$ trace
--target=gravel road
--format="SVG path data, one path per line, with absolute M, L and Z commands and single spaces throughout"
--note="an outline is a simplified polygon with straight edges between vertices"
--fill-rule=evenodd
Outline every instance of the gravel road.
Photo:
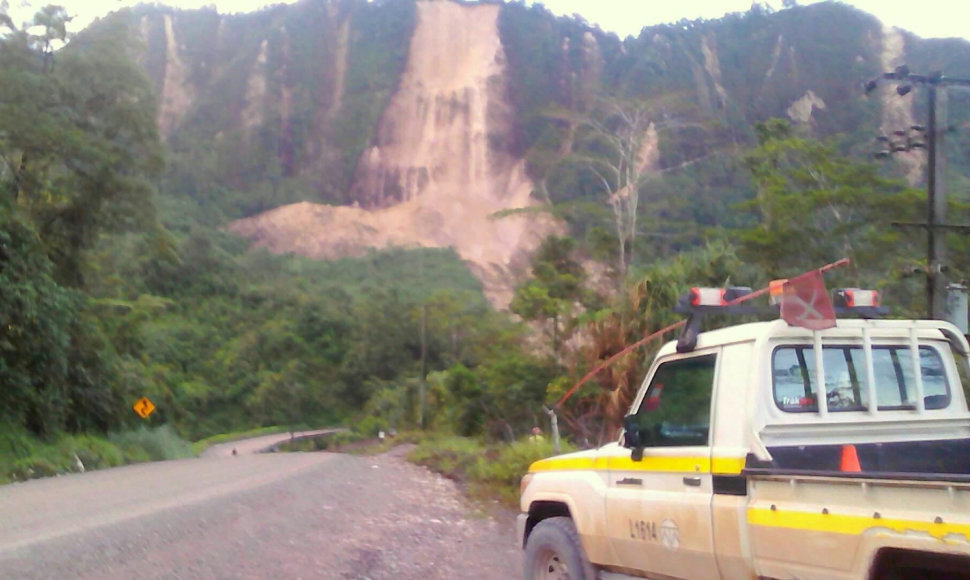
M 466 500 L 453 482 L 403 460 L 399 450 L 371 457 L 321 453 L 289 453 L 205 458 L 140 465 L 9 485 L 0 487 L 0 578 L 282 578 L 424 579 L 450 578 L 503 579 L 521 577 L 521 554 L 513 545 L 514 514 L 495 508 L 487 515 Z

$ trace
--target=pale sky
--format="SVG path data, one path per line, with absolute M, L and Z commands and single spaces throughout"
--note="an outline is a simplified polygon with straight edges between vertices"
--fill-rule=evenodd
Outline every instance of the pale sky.
M 598 24 L 603 30 L 615 32 L 622 37 L 631 34 L 636 35 L 642 27 L 654 24 L 675 22 L 683 18 L 718 18 L 726 13 L 747 11 L 751 6 L 751 0 L 681 0 L 677 1 L 649 0 L 544 0 L 543 4 L 554 13 L 562 15 L 580 14 L 591 24 Z M 970 39 L 970 3 L 966 0 L 850 0 L 846 2 L 874 15 L 887 24 L 907 30 L 925 38 L 942 37 L 961 37 Z M 95 18 L 124 6 L 136 5 L 140 2 L 128 0 L 29 0 L 28 4 L 36 7 L 51 3 L 64 5 L 70 14 L 76 15 L 75 29 L 82 28 Z M 214 5 L 221 13 L 250 12 L 271 4 L 290 3 L 294 0 L 169 0 L 158 3 L 187 8 L 197 8 Z M 17 9 L 25 0 L 7 0 L 11 6 L 11 14 L 25 18 L 34 12 L 30 9 Z M 769 0 L 764 2 L 780 10 L 782 0 Z M 800 0 L 799 4 L 811 4 L 812 0 Z

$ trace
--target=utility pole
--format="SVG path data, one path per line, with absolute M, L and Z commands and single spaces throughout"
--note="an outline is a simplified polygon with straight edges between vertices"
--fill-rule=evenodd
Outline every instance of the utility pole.
M 946 318 L 946 277 L 944 269 L 945 257 L 945 232 L 939 227 L 945 224 L 946 197 L 945 192 L 945 158 L 944 139 L 946 123 L 946 90 L 939 91 L 936 84 L 930 83 L 928 87 L 928 167 L 927 174 L 928 220 L 927 292 L 928 312 L 931 318 L 941 320 Z M 941 124 L 945 129 L 940 129 Z
M 421 369 L 419 401 L 419 428 L 425 429 L 425 418 L 426 396 L 427 386 L 426 382 L 427 370 L 426 362 L 427 354 L 426 336 L 427 332 L 427 305 L 422 303 L 421 310 L 420 346 L 421 352 Z
M 420 337 L 420 368 L 419 391 L 419 414 L 418 423 L 419 429 L 425 429 L 425 416 L 426 396 L 427 384 L 426 386 L 427 366 L 427 305 L 425 301 L 421 306 Z M 424 278 L 424 252 L 420 249 L 419 258 L 419 277 L 423 282 Z
M 927 222 L 922 224 L 895 223 L 896 226 L 925 228 L 928 234 L 926 276 L 927 312 L 929 319 L 947 320 L 947 289 L 945 257 L 945 235 L 947 230 L 966 230 L 965 226 L 946 225 L 945 159 L 944 138 L 947 129 L 946 116 L 947 90 L 949 86 L 970 87 L 970 79 L 946 77 L 940 72 L 933 72 L 927 75 L 911 74 L 907 66 L 903 65 L 867 82 L 865 88 L 867 94 L 876 89 L 881 81 L 891 81 L 897 83 L 896 91 L 899 96 L 904 96 L 911 92 L 914 85 L 923 85 L 927 87 L 928 107 L 926 134 L 926 143 L 908 141 L 904 144 L 894 144 L 886 137 L 881 137 L 887 144 L 887 150 L 875 154 L 879 158 L 884 158 L 897 151 L 909 151 L 913 148 L 927 147 Z M 914 125 L 913 129 L 923 129 Z

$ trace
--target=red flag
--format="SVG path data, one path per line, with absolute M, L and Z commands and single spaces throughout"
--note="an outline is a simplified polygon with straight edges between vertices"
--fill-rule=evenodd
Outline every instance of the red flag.
M 832 304 L 825 287 L 821 271 L 815 270 L 790 279 L 784 285 L 781 300 L 781 316 L 789 325 L 802 327 L 814 330 L 820 330 L 836 326 L 835 316 Z

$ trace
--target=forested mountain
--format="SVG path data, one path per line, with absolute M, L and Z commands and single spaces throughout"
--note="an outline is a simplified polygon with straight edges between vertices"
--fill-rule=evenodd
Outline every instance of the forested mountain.
M 109 431 L 135 424 L 130 403 L 146 394 L 159 406 L 151 422 L 173 424 L 185 438 L 273 423 L 332 422 L 370 417 L 368 425 L 421 426 L 462 433 L 514 437 L 542 419 L 541 409 L 593 365 L 671 319 L 668 311 L 686 284 L 738 282 L 756 285 L 849 255 L 854 262 L 840 280 L 881 287 L 899 315 L 921 312 L 923 279 L 910 274 L 926 257 L 921 234 L 888 227 L 889 222 L 924 219 L 925 149 L 902 147 L 890 160 L 874 162 L 878 134 L 919 141 L 911 126 L 925 124 L 925 90 L 899 96 L 890 82 L 866 96 L 863 82 L 905 63 L 914 71 L 970 76 L 970 42 L 920 39 L 843 4 L 823 3 L 772 12 L 760 7 L 719 19 L 652 26 L 626 39 L 522 3 L 433 0 L 304 0 L 242 16 L 147 6 L 112 13 L 55 51 L 54 41 L 65 39 L 62 10 L 44 9 L 31 29 L 0 19 L 0 362 L 0 411 L 15 428 L 50 438 L 61 432 Z M 639 381 L 645 358 L 641 352 L 610 368 L 563 409 L 564 426 L 578 440 L 605 435 Z M 949 93 L 946 158 L 951 223 L 966 218 L 970 101 L 955 89 Z M 950 276 L 961 280 L 970 270 L 966 241 L 955 234 L 948 238 Z
M 824 138 L 839 135 L 839 151 L 864 157 L 876 149 L 875 135 L 925 122 L 918 90 L 901 99 L 888 85 L 868 99 L 860 88 L 864 81 L 906 62 L 913 71 L 942 70 L 953 76 L 969 72 L 970 45 L 963 41 L 923 40 L 902 31 L 882 27 L 874 17 L 839 3 L 824 3 L 772 13 L 760 8 L 711 21 L 688 21 L 644 28 L 640 35 L 622 40 L 575 19 L 555 17 L 541 7 L 512 3 L 310 0 L 246 15 L 222 16 L 211 10 L 185 12 L 147 6 L 117 15 L 145 41 L 139 59 L 161 98 L 157 121 L 173 153 L 165 191 L 201 205 L 216 221 L 261 216 L 238 224 L 234 229 L 274 249 L 327 258 L 388 246 L 454 247 L 483 283 L 494 304 L 504 306 L 526 255 L 553 226 L 521 215 L 494 222 L 494 212 L 541 202 L 562 204 L 573 234 L 601 241 L 617 234 L 597 176 L 583 168 L 584 158 L 598 150 L 589 120 L 605 120 L 617 106 L 638 108 L 638 133 L 651 135 L 652 156 L 640 169 L 652 182 L 641 212 L 657 250 L 667 254 L 700 241 L 706 228 L 748 225 L 745 215 L 729 210 L 730 204 L 752 196 L 751 184 L 736 159 L 756 141 L 752 124 L 774 117 L 791 119 L 803 137 Z M 885 172 L 907 175 L 914 186 L 921 178 L 919 155 L 897 156 L 897 166 Z M 951 166 L 959 177 L 968 165 L 965 135 L 951 138 Z M 346 206 L 348 210 L 302 205 L 260 214 L 298 201 Z M 958 125 L 966 121 L 966 108 L 954 102 L 951 121 Z

